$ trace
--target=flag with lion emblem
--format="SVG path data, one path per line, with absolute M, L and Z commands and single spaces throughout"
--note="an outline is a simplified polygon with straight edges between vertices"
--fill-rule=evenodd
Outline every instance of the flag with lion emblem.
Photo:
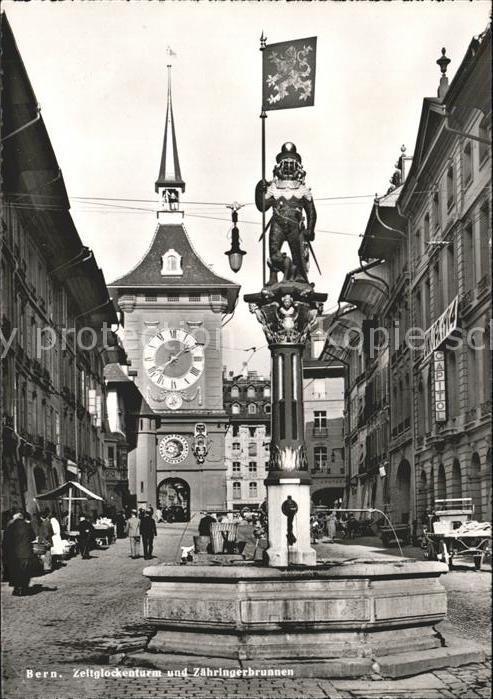
M 314 106 L 316 55 L 317 37 L 295 40 L 267 45 L 263 51 L 263 110 L 275 110 L 310 106 Z

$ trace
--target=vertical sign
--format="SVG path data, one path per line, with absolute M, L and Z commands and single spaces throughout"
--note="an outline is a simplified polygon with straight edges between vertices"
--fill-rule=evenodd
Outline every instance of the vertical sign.
M 434 377 L 434 391 L 435 413 L 435 422 L 446 422 L 447 418 L 447 405 L 446 390 L 445 367 L 445 353 L 442 351 L 433 351 Z

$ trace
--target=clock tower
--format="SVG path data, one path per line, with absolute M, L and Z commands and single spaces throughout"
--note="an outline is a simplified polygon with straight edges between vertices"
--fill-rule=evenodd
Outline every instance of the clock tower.
M 129 455 L 129 485 L 139 504 L 171 509 L 175 516 L 188 518 L 194 513 L 207 509 L 226 509 L 226 474 L 224 454 L 224 437 L 228 420 L 223 407 L 222 390 L 222 323 L 225 315 L 233 311 L 239 291 L 239 286 L 215 274 L 194 250 L 184 224 L 184 214 L 180 204 L 180 195 L 186 190 L 179 163 L 171 94 L 171 66 L 168 66 L 167 112 L 159 174 L 155 185 L 160 201 L 154 237 L 145 255 L 131 271 L 109 285 L 110 292 L 121 313 L 124 345 L 131 364 L 129 370 L 147 403 L 139 415 L 138 447 Z

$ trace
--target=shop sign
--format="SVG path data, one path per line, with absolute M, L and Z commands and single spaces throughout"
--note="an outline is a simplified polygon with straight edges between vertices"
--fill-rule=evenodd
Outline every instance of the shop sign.
M 433 351 L 437 349 L 452 332 L 457 329 L 458 321 L 458 296 L 456 296 L 449 306 L 425 333 L 424 358 L 428 357 Z
M 442 351 L 436 351 L 433 353 L 434 381 L 434 392 L 435 414 L 435 422 L 446 422 L 447 418 L 447 403 L 446 388 L 445 365 L 445 353 Z

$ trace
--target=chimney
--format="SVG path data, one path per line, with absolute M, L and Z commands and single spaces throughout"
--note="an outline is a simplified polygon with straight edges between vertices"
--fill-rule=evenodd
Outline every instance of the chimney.
M 248 377 L 248 362 L 244 361 L 242 364 L 242 374 L 243 378 L 247 379 Z
M 438 90 L 437 95 L 440 100 L 443 100 L 448 90 L 449 83 L 446 74 L 448 65 L 451 61 L 446 55 L 446 49 L 442 47 L 442 56 L 435 62 L 439 65 L 442 74 L 441 76 Z

